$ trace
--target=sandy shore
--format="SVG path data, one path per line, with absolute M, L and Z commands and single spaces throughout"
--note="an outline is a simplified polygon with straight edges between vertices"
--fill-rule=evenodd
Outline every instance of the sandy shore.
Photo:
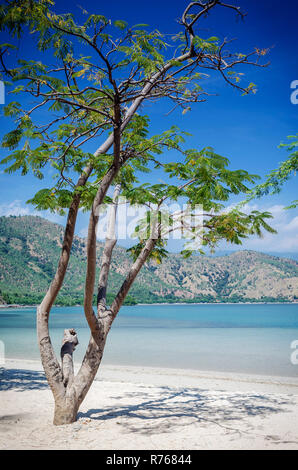
M 263 377 L 188 370 L 164 369 L 117 366 L 103 366 L 81 408 L 78 421 L 71 425 L 56 427 L 52 425 L 53 400 L 39 362 L 7 360 L 4 368 L 0 369 L 0 449 L 163 449 L 298 449 L 298 378 Z

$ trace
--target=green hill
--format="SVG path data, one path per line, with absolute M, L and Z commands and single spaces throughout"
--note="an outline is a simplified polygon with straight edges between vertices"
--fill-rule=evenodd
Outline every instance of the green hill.
M 229 255 L 217 257 L 192 256 L 186 260 L 177 254 L 170 254 L 162 265 L 149 264 L 143 268 L 127 299 L 127 303 L 184 302 L 293 301 L 298 299 L 298 261 L 268 255 L 252 251 L 240 251 Z M 60 252 L 64 228 L 40 217 L 27 216 L 11 217 L 0 217 L 0 303 L 12 303 L 25 304 L 38 303 L 42 298 L 54 274 Z M 85 278 L 86 241 L 75 236 L 68 272 L 63 287 L 56 303 L 71 305 L 82 303 Z M 117 291 L 132 261 L 123 247 L 117 246 L 115 250 L 109 282 L 109 298 Z M 103 245 L 98 243 L 98 266 L 100 261 Z

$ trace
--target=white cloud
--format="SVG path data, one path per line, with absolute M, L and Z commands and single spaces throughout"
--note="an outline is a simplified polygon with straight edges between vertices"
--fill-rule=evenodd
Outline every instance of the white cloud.
M 31 208 L 31 206 L 23 205 L 23 201 L 17 199 L 9 203 L 4 203 L 0 204 L 0 216 L 27 216 L 25 215 L 39 216 L 47 219 L 52 222 L 57 223 L 64 223 L 64 217 L 62 217 L 49 211 L 37 211 Z
M 36 211 L 30 211 L 30 207 L 23 207 L 22 205 L 22 201 L 20 200 L 14 200 L 13 202 L 0 204 L 0 216 L 11 216 L 9 215 L 16 216 L 32 215 L 36 215 L 38 214 L 34 212 Z
M 259 204 L 248 204 L 243 210 L 247 213 L 253 210 L 264 211 L 270 212 L 273 216 L 273 218 L 266 221 L 279 233 L 275 234 L 271 234 L 265 231 L 263 238 L 253 237 L 243 242 L 242 249 L 250 249 L 260 251 L 267 251 L 282 252 L 287 251 L 298 252 L 298 219 L 297 210 L 285 210 L 285 206 L 277 204 L 270 207 L 266 206 L 262 206 Z M 232 248 L 230 244 L 229 249 Z
M 286 231 L 291 231 L 296 230 L 298 234 L 298 216 L 294 217 L 290 222 L 290 223 L 287 224 L 284 229 Z

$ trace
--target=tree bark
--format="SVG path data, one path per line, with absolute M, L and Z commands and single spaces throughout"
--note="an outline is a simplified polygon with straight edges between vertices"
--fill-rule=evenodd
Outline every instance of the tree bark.
M 96 230 L 99 217 L 98 213 L 98 209 L 102 202 L 113 180 L 119 171 L 119 167 L 113 164 L 112 166 L 103 179 L 92 206 L 89 222 L 87 244 L 87 262 L 85 286 L 84 307 L 85 314 L 91 333 L 97 335 L 98 327 L 97 318 L 93 310 L 93 300 L 96 271 Z
M 146 242 L 144 247 L 134 263 L 133 264 L 130 269 L 115 298 L 110 308 L 110 313 L 107 317 L 105 323 L 106 335 L 111 327 L 112 323 L 117 315 L 133 283 L 141 269 L 144 264 L 150 255 L 157 241 L 158 240 L 154 238 L 149 238 Z
M 98 319 L 99 329 L 99 335 L 96 342 L 92 333 L 82 365 L 77 375 L 74 380 L 74 386 L 76 390 L 79 404 L 81 404 L 93 382 L 101 362 L 106 342 L 107 336 L 111 327 L 112 323 L 125 299 L 134 280 L 150 254 L 156 243 L 156 239 L 149 239 L 137 259 L 133 264 L 114 301 L 110 309 L 106 309 L 104 305 L 100 303 L 98 307 L 100 314 Z M 103 273 L 107 282 L 108 271 L 110 264 L 110 260 L 103 258 Z M 112 244 L 108 243 L 112 240 L 107 240 L 106 247 L 110 258 L 112 253 Z M 102 287 L 101 281 L 98 287 Z
M 80 369 L 74 379 L 73 388 L 75 389 L 79 407 L 83 401 L 93 382 L 96 375 L 101 362 L 106 342 L 106 331 L 105 333 L 103 322 L 99 322 L 100 325 L 97 336 L 95 341 L 93 334 L 91 334 L 88 346 L 83 360 Z
M 59 400 L 55 400 L 54 418 L 53 423 L 55 425 L 60 425 L 71 424 L 77 420 L 77 415 L 79 407 L 79 403 L 73 388 L 63 399 Z
M 103 252 L 102 259 L 101 267 L 98 284 L 97 303 L 97 311 L 98 317 L 101 317 L 106 308 L 106 299 L 108 279 L 110 269 L 113 250 L 117 242 L 115 229 L 116 221 L 116 217 L 118 205 L 118 200 L 121 187 L 119 183 L 115 188 L 113 198 L 113 204 L 110 208 L 110 212 L 108 222 L 107 232 L 105 244 Z
M 70 329 L 68 330 L 64 330 L 64 336 L 62 344 L 61 353 L 62 370 L 63 382 L 64 386 L 66 387 L 72 384 L 73 379 L 74 375 L 73 358 L 73 353 L 75 349 L 79 342 L 76 333 L 74 329 Z
M 118 200 L 120 189 L 119 183 L 115 188 L 113 198 L 113 205 L 109 216 L 106 240 L 102 257 L 102 261 L 98 284 L 97 309 L 97 318 L 92 309 L 94 321 L 96 321 L 94 331 L 91 330 L 91 335 L 87 350 L 81 367 L 75 379 L 74 384 L 77 393 L 79 404 L 83 401 L 89 389 L 92 384 L 98 370 L 103 354 L 106 341 L 107 333 L 105 321 L 106 303 L 106 291 L 113 250 L 116 244 L 116 239 L 115 228 Z

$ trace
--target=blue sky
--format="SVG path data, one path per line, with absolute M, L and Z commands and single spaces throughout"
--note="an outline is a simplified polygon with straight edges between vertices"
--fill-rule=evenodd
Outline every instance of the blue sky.
M 279 143 L 286 140 L 286 136 L 298 133 L 298 105 L 293 105 L 290 100 L 290 83 L 298 78 L 298 64 L 297 21 L 298 5 L 296 1 L 284 0 L 282 9 L 278 0 L 235 0 L 230 2 L 241 6 L 247 14 L 244 22 L 235 20 L 235 15 L 230 10 L 220 9 L 214 10 L 208 19 L 203 21 L 201 27 L 201 35 L 207 37 L 215 35 L 219 37 L 237 38 L 237 49 L 242 52 L 251 51 L 254 47 L 271 48 L 269 58 L 271 65 L 264 69 L 249 67 L 245 70 L 248 82 L 257 83 L 258 91 L 256 95 L 243 96 L 227 85 L 217 76 L 212 76 L 206 83 L 207 90 L 218 95 L 210 97 L 206 103 L 199 103 L 193 107 L 192 111 L 183 116 L 179 110 L 167 116 L 168 107 L 163 103 L 147 105 L 142 111 L 150 115 L 151 121 L 151 133 L 158 133 L 174 124 L 193 134 L 188 143 L 189 147 L 201 148 L 207 145 L 214 147 L 216 152 L 229 158 L 233 169 L 243 168 L 252 173 L 256 173 L 263 177 L 287 157 L 286 151 L 277 148 Z M 78 0 L 78 3 L 90 13 L 100 13 L 115 20 L 124 19 L 130 24 L 145 23 L 164 32 L 173 33 L 179 29 L 176 20 L 188 2 L 179 0 L 142 2 L 134 1 L 93 2 L 88 0 Z M 250 207 L 272 210 L 275 216 L 274 223 L 280 233 L 276 236 L 268 236 L 261 240 L 249 240 L 242 247 L 266 251 L 289 251 L 298 252 L 298 211 L 284 211 L 283 207 L 297 197 L 297 177 L 293 177 L 278 196 L 272 196 L 253 202 Z M 34 213 L 34 209 L 24 203 L 42 186 L 39 181 L 30 176 L 10 175 L 4 174 L 0 167 L 0 187 L 1 194 L 0 215 Z M 57 2 L 58 12 L 72 11 L 80 17 L 82 12 L 75 2 L 61 1 Z M 30 58 L 35 55 L 32 49 L 32 38 L 25 37 L 22 41 L 19 56 Z M 88 222 L 88 214 L 80 214 L 76 234 L 84 235 Z M 1 114 L 1 135 L 12 128 L 12 122 Z M 57 216 L 42 214 L 52 220 L 63 221 Z M 170 247 L 174 250 L 178 248 L 173 242 Z M 12 99 L 7 95 L 6 102 Z

